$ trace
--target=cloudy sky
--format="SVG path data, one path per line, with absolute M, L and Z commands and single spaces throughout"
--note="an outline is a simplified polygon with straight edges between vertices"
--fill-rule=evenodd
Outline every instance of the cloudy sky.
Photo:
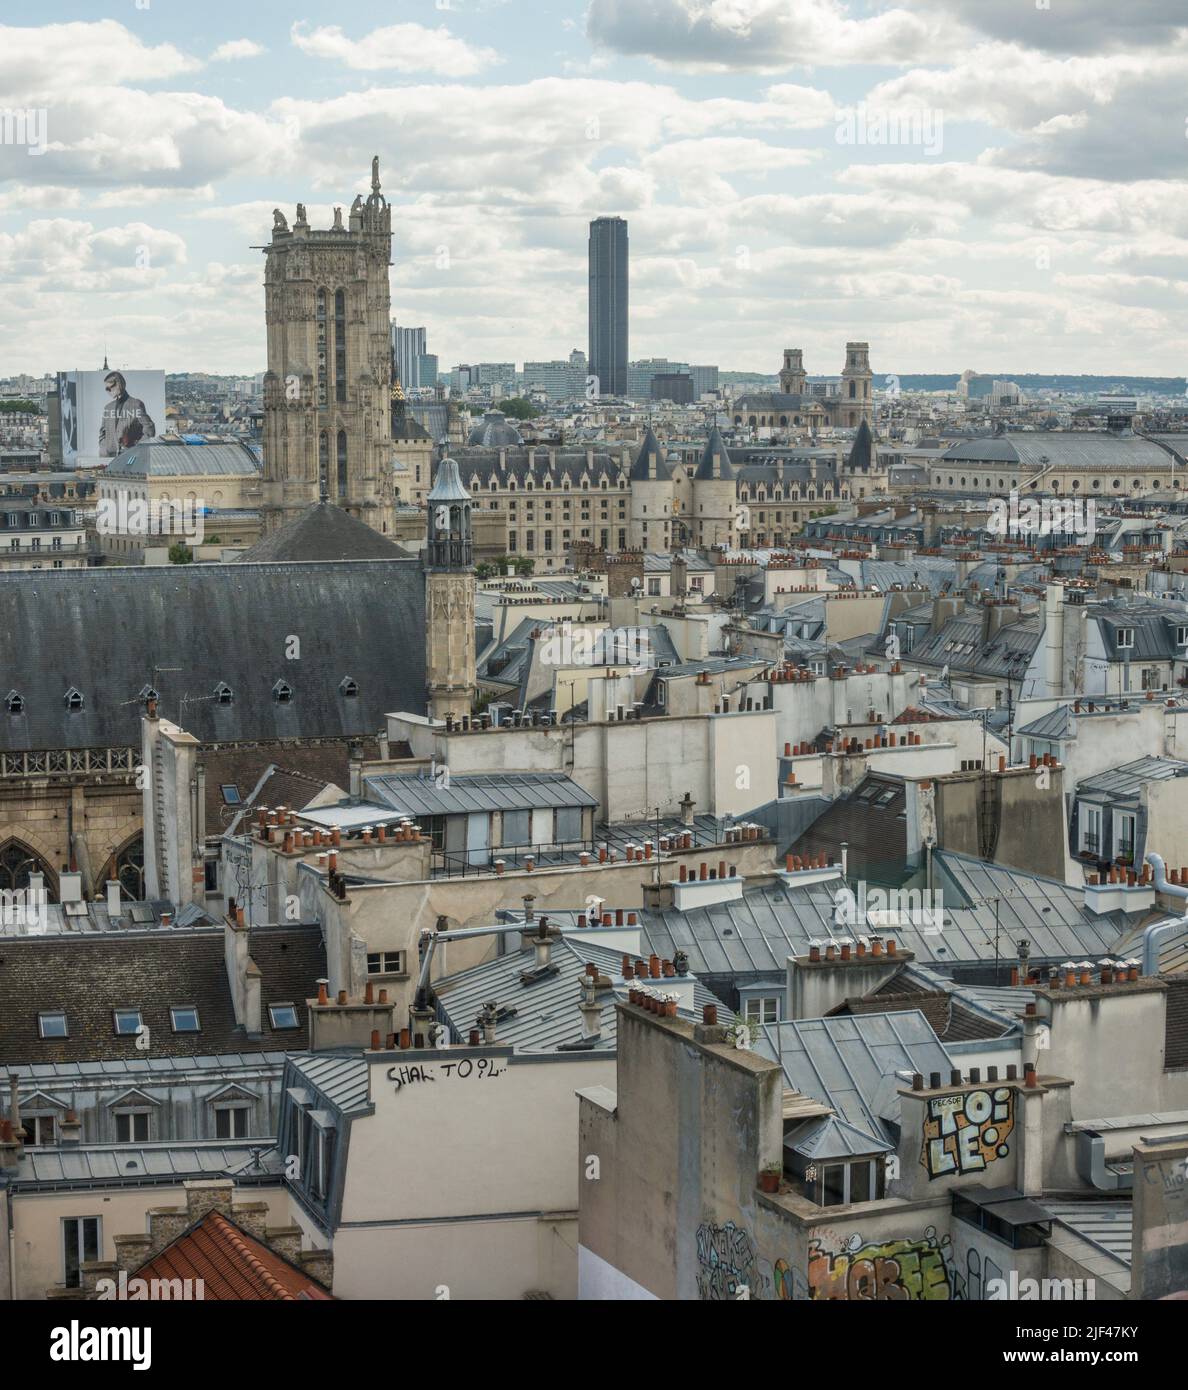
M 809 371 L 838 372 L 846 339 L 869 339 L 875 371 L 1072 371 L 1182 375 L 1188 367 L 1188 196 L 1188 9 L 1182 0 L 718 0 L 342 0 L 333 4 L 267 0 L 43 0 L 0 34 L 0 372 L 97 366 L 105 353 L 122 366 L 246 373 L 263 369 L 262 254 L 274 207 L 306 202 L 315 227 L 366 187 L 375 152 L 394 211 L 393 317 L 426 328 L 441 362 L 549 358 L 586 344 L 586 234 L 591 217 L 616 213 L 630 220 L 632 353 L 774 372 L 784 346 L 803 346 Z

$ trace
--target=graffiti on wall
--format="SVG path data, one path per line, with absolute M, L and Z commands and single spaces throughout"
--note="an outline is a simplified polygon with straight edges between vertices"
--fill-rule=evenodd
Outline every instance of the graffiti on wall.
M 759 1296 L 761 1281 L 754 1245 L 748 1232 L 731 1222 L 721 1225 L 704 1223 L 698 1227 L 696 1240 L 699 1271 L 697 1278 L 699 1297 L 704 1300 L 722 1301 Z
M 927 1105 L 921 1161 L 931 1179 L 949 1176 L 984 1172 L 992 1161 L 1009 1154 L 1008 1139 L 1014 1127 L 1014 1091 L 1007 1086 L 990 1090 L 978 1090 L 929 1098 Z
M 846 1237 L 841 1249 L 831 1249 L 817 1237 L 809 1243 L 807 1297 L 812 1300 L 882 1301 L 934 1301 L 957 1300 L 964 1297 L 963 1282 L 952 1264 L 950 1236 L 939 1237 L 935 1227 L 929 1227 L 922 1238 L 865 1242 L 857 1233 Z M 801 1297 L 789 1266 L 781 1259 L 775 1266 L 776 1294 L 785 1299 Z

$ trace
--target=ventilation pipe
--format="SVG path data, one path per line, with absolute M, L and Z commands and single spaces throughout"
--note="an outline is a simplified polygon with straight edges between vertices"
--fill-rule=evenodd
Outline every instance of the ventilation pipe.
M 1142 975 L 1147 976 L 1157 976 L 1159 972 L 1158 965 L 1158 945 L 1166 935 L 1188 924 L 1188 910 L 1184 915 L 1167 922 L 1154 924 L 1144 929 L 1142 945 Z M 1152 870 L 1154 885 L 1158 892 L 1183 900 L 1188 900 L 1188 887 L 1170 883 L 1167 878 L 1163 859 L 1158 853 L 1148 852 L 1145 857 Z

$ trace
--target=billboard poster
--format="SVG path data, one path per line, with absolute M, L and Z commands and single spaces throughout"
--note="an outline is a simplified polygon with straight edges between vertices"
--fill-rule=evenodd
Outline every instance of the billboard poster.
M 58 373 L 58 385 L 61 408 L 61 436 L 63 465 L 67 467 L 93 465 L 116 456 L 125 449 L 165 432 L 165 376 L 163 371 L 111 369 Z

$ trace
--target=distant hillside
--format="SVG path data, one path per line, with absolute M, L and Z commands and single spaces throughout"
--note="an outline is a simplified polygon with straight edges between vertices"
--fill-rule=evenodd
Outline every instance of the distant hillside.
M 1136 376 L 1110 377 L 1094 375 L 1056 374 L 1025 374 L 1006 371 L 994 371 L 981 374 L 998 380 L 1013 381 L 1026 391 L 1049 391 L 1083 395 L 1116 392 L 1129 392 L 1141 395 L 1152 394 L 1183 397 L 1188 384 L 1185 379 Z M 900 387 L 906 391 L 955 391 L 960 375 L 899 373 Z M 884 384 L 884 378 L 875 372 L 876 389 Z

